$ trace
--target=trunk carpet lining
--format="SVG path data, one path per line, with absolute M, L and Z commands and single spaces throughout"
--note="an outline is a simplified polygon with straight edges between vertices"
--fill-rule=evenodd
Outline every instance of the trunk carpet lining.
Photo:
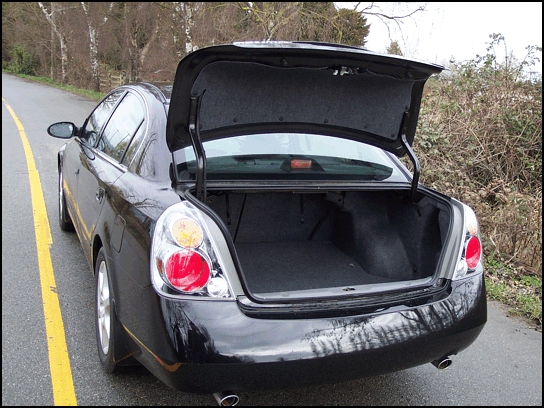
M 353 259 L 341 251 L 331 241 L 297 241 L 295 242 L 268 242 L 241 244 L 236 244 L 237 253 L 250 291 L 254 293 L 264 293 L 337 287 L 390 282 L 395 280 L 369 274 Z

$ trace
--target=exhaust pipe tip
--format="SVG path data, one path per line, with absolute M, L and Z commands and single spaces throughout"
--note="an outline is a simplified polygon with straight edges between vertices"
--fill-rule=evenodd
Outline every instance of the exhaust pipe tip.
M 452 360 L 448 357 L 443 357 L 445 358 L 438 359 L 431 362 L 434 366 L 441 370 L 445 369 L 451 365 L 452 364 Z
M 218 392 L 213 394 L 214 397 L 219 405 L 220 406 L 235 406 L 239 403 L 239 399 L 238 395 L 234 394 L 233 392 L 227 391 L 221 391 L 223 392 Z

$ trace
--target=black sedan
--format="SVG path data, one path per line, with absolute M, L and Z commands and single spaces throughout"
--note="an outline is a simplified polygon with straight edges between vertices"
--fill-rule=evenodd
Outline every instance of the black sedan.
M 442 370 L 452 363 L 451 357 L 466 348 L 479 336 L 487 318 L 481 243 L 477 218 L 468 206 L 418 183 L 420 166 L 412 149 L 424 84 L 431 75 L 441 72 L 441 66 L 341 45 L 293 42 L 248 42 L 204 48 L 187 55 L 179 64 L 173 85 L 141 83 L 121 86 L 108 94 L 80 127 L 71 122 L 55 123 L 47 130 L 51 136 L 70 139 L 58 152 L 60 229 L 76 231 L 91 270 L 96 276 L 96 327 L 98 354 L 106 371 L 112 372 L 121 365 L 142 364 L 171 388 L 190 393 L 213 393 L 221 406 L 237 404 L 237 392 L 341 381 L 391 372 L 431 362 Z M 398 159 L 408 156 L 412 172 Z

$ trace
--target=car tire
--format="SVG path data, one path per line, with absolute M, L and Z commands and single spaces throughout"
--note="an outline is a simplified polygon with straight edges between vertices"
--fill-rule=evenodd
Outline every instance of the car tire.
M 96 335 L 99 357 L 105 371 L 109 373 L 115 372 L 118 366 L 115 361 L 114 356 L 114 348 L 118 335 L 116 331 L 114 305 L 114 298 L 109 270 L 105 254 L 104 248 L 101 248 L 98 254 L 95 267 L 96 293 L 95 315 L 96 331 Z
M 59 210 L 59 223 L 61 230 L 66 231 L 74 231 L 74 226 L 70 216 L 67 210 L 66 203 L 65 195 L 63 185 L 63 176 L 62 169 L 59 168 L 58 192 Z

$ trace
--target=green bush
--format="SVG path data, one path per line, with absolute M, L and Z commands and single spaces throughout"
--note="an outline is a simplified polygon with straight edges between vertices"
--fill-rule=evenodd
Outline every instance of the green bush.
M 4 62 L 4 60 L 2 64 L 2 68 L 8 71 L 18 74 L 35 75 L 35 70 L 37 66 L 37 61 L 31 54 L 26 51 L 22 45 L 16 44 L 10 52 L 11 61 Z

